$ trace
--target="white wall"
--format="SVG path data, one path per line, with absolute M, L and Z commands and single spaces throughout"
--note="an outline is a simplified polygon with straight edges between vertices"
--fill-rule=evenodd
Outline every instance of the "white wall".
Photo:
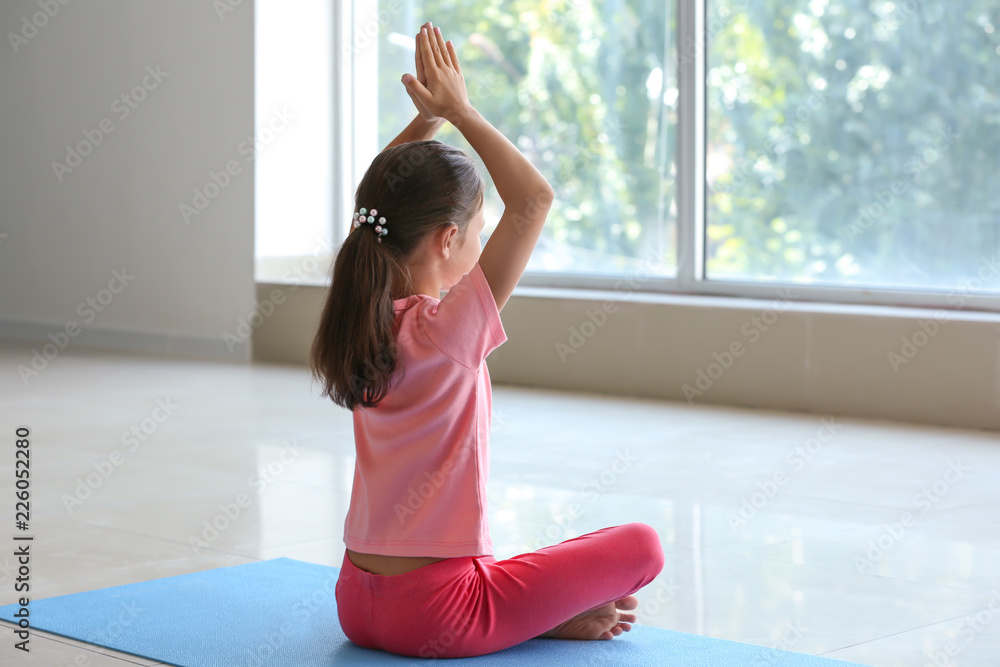
M 253 166 L 237 148 L 253 131 L 254 87 L 253 2 L 244 0 L 220 16 L 215 3 L 202 0 L 5 1 L 0 6 L 0 213 L 0 299 L 0 335 L 48 342 L 50 333 L 63 342 L 241 360 L 249 359 L 249 344 L 227 345 L 223 337 L 253 310 Z M 223 172 L 232 159 L 240 170 L 206 207 L 186 223 L 178 207 L 195 199 L 193 190 L 210 183 L 210 171 Z M 52 162 L 67 163 L 67 146 L 87 141 L 87 132 L 97 145 L 71 171 L 57 174 Z M 126 273 L 127 286 L 114 279 L 114 271 Z M 120 98 L 133 92 L 132 109 Z
M 613 312 L 602 320 L 603 299 L 566 299 L 537 290 L 524 290 L 504 308 L 503 319 L 509 340 L 492 354 L 489 361 L 493 382 L 710 403 L 995 430 L 1000 430 L 1000 318 L 996 314 L 909 308 L 861 306 L 691 296 L 621 299 L 616 293 Z

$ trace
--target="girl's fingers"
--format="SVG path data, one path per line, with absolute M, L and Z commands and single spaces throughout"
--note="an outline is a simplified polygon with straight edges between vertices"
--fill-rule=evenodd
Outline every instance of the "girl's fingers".
M 431 56 L 430 55 L 437 67 L 442 68 L 445 66 L 444 61 L 435 37 L 433 29 L 432 31 L 424 31 L 425 38 L 428 44 Z M 429 59 L 425 59 L 425 66 L 432 61 Z
M 446 44 L 451 61 L 456 71 L 461 75 L 461 69 L 453 43 L 449 40 Z
M 442 58 L 442 66 L 447 67 L 452 65 L 450 55 L 446 46 L 445 41 L 441 32 L 440 27 L 434 27 L 434 39 L 437 45 L 438 50 L 441 54 Z
M 425 71 L 435 69 L 438 64 L 434 56 L 433 51 L 428 34 L 426 29 L 422 29 L 420 33 L 417 37 L 417 47 L 420 51 L 422 55 L 422 61 Z
M 415 59 L 416 77 L 424 86 L 427 83 L 423 63 L 422 50 L 419 46 L 415 38 Z
M 432 98 L 429 92 L 423 84 L 414 78 L 408 78 L 404 77 L 403 83 L 406 91 L 416 107 L 421 113 L 426 112 L 430 114 L 427 104 Z
M 425 102 L 433 100 L 433 96 L 427 87 L 420 83 L 416 78 L 409 75 L 403 75 L 402 82 L 406 90 L 415 101 Z

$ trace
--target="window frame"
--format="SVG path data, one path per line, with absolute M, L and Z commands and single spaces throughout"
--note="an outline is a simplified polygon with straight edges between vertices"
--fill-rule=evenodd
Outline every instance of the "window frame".
M 910 289 L 864 285 L 840 286 L 780 281 L 741 281 L 705 277 L 706 172 L 705 159 L 707 148 L 706 66 L 708 41 L 712 38 L 705 27 L 708 0 L 674 0 L 678 29 L 675 42 L 695 57 L 676 59 L 678 84 L 677 163 L 678 176 L 676 186 L 678 255 L 676 278 L 663 278 L 637 272 L 618 275 L 525 271 L 518 286 L 556 288 L 571 290 L 614 290 L 641 293 L 774 299 L 842 304 L 915 307 L 931 309 L 1000 312 L 1000 296 L 963 288 L 976 278 L 981 266 L 971 267 L 962 285 L 937 289 Z M 370 35 L 374 25 L 380 27 L 378 0 L 352 0 L 335 4 L 333 33 L 336 43 L 347 46 L 334 49 L 334 108 L 333 210 L 340 214 L 332 234 L 337 247 L 345 239 L 353 206 L 353 188 L 368 166 L 364 158 L 377 152 L 377 122 L 370 111 L 375 94 L 359 95 L 357 81 L 376 81 L 378 60 L 377 36 Z

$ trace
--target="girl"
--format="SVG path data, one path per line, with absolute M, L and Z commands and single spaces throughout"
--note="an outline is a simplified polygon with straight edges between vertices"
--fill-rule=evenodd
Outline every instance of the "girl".
M 486 490 L 491 388 L 485 357 L 507 339 L 499 316 L 530 258 L 553 198 L 553 189 L 524 156 L 471 106 L 453 44 L 428 22 L 416 37 L 416 74 L 402 79 L 419 115 L 372 163 L 357 189 L 353 228 L 336 256 L 330 289 L 311 354 L 311 369 L 333 401 L 352 410 L 357 454 L 351 501 L 345 524 L 345 554 L 336 589 L 339 619 L 346 636 L 357 645 L 415 657 L 469 657 L 497 651 L 535 637 L 609 639 L 631 629 L 638 601 L 632 594 L 652 581 L 663 568 L 664 557 L 656 531 L 642 522 L 607 528 L 502 561 L 495 560 L 487 522 Z M 431 139 L 446 120 L 456 126 L 483 160 L 506 208 L 485 249 L 481 249 L 484 183 L 465 153 Z

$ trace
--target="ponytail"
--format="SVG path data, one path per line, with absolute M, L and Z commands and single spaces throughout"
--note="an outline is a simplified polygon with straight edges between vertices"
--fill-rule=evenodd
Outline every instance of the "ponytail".
M 366 226 L 350 233 L 337 255 L 333 269 L 332 284 L 323 310 L 317 335 L 313 343 L 310 358 L 313 374 L 323 382 L 323 395 L 331 397 L 337 404 L 352 410 L 357 405 L 373 408 L 388 392 L 390 378 L 396 367 L 395 318 L 392 289 L 397 271 L 396 263 L 388 248 L 382 247 L 373 231 Z M 319 369 L 327 371 L 324 376 Z

